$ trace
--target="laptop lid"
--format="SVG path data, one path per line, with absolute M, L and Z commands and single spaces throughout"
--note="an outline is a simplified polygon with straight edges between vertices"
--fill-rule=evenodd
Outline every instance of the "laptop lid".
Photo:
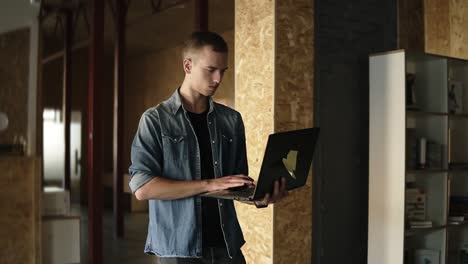
M 285 177 L 288 191 L 305 185 L 308 176 L 312 161 L 315 147 L 319 134 L 319 128 L 309 128 L 298 130 L 275 133 L 269 136 L 268 141 L 254 195 L 253 200 L 263 199 L 266 193 L 273 193 L 274 187 L 274 182 L 281 179 L 281 177 Z

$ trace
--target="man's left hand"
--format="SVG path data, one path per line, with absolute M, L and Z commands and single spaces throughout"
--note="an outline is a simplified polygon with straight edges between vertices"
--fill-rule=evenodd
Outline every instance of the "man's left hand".
M 253 204 L 258 208 L 263 208 L 268 207 L 269 204 L 272 204 L 277 202 L 281 200 L 288 195 L 288 191 L 286 189 L 286 180 L 283 176 L 281 179 L 281 185 L 278 180 L 274 182 L 274 188 L 273 195 L 269 195 L 271 194 L 269 193 L 266 194 L 263 200 L 254 201 Z

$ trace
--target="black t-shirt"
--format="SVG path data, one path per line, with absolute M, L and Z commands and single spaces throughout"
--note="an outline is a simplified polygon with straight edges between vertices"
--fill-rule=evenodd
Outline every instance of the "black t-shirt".
M 224 239 L 220 223 L 220 217 L 217 199 L 202 197 L 202 223 L 203 245 L 205 247 L 225 247 Z M 198 140 L 200 152 L 201 175 L 202 179 L 214 179 L 214 174 L 213 163 L 210 138 L 207 121 L 207 115 L 208 111 L 199 114 L 187 112 Z

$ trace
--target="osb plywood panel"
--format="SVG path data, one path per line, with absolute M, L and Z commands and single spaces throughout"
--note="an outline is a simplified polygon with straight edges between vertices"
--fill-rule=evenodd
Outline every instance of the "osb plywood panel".
M 158 104 L 170 97 L 177 87 L 182 84 L 184 77 L 184 73 L 182 64 L 181 53 L 183 47 L 181 42 L 181 44 L 172 48 L 162 50 L 142 56 L 128 58 L 128 66 L 126 67 L 125 90 L 125 95 L 124 102 L 125 106 L 124 121 L 126 129 L 124 133 L 124 159 L 128 166 L 130 165 L 130 147 L 137 128 L 140 117 L 145 110 Z M 234 101 L 234 31 L 230 30 L 219 34 L 226 40 L 230 51 L 228 54 L 228 69 L 225 73 L 223 80 L 220 87 L 214 97 L 215 101 L 233 107 Z
M 450 0 L 450 8 L 449 12 L 450 16 L 450 46 L 451 56 L 458 58 L 468 59 L 468 1 L 464 0 Z
M 2 172 L 0 176 L 0 210 L 2 213 L 0 217 L 0 255 L 1 263 L 6 264 L 23 264 L 39 263 L 40 255 L 40 207 L 39 209 L 40 176 L 39 159 L 16 157 L 4 157 L 0 159 L 0 171 Z
M 399 27 L 398 34 L 399 48 L 408 50 L 413 51 L 417 51 L 422 52 L 424 49 L 424 17 L 423 0 L 399 0 L 398 9 L 398 17 L 399 21 L 398 26 Z
M 230 107 L 234 107 L 235 95 L 234 97 L 235 92 L 234 83 L 234 76 L 235 71 L 234 66 L 234 30 L 230 30 L 221 34 L 223 38 L 224 38 L 228 45 L 229 52 L 228 53 L 228 69 L 225 73 L 223 80 L 220 87 L 216 93 L 214 97 L 215 101 L 221 103 Z
M 235 4 L 235 98 L 236 109 L 241 112 L 245 123 L 249 170 L 250 177 L 257 178 L 263 157 L 267 136 L 274 131 L 273 119 L 274 78 L 274 1 L 263 0 L 259 1 L 237 0 Z M 242 249 L 248 262 L 257 264 L 272 263 L 272 245 L 273 241 L 272 232 L 272 206 L 260 210 L 255 207 L 238 203 L 236 207 L 247 244 Z
M 449 56 L 450 54 L 450 31 L 449 8 L 449 1 L 445 0 L 425 0 L 424 4 L 425 14 L 425 48 L 426 52 L 442 55 Z
M 284 0 L 276 2 L 276 60 L 275 64 L 276 70 L 275 101 L 275 132 L 312 127 L 313 99 L 313 50 L 314 22 L 313 1 L 307 0 Z M 274 206 L 274 239 L 273 256 L 274 263 L 298 263 L 303 264 L 311 262 L 312 220 L 312 178 L 310 174 L 306 186 L 298 190 L 291 192 L 290 196 Z
M 8 129 L 0 133 L 0 144 L 15 143 L 19 143 L 27 140 L 27 110 L 29 67 L 29 39 L 30 32 L 29 28 L 27 28 L 5 33 L 0 35 L 0 59 L 2 63 L 0 63 L 0 112 L 5 112 L 9 119 L 9 125 Z
M 405 49 L 412 51 L 423 51 L 429 53 L 457 58 L 468 59 L 468 2 L 464 0 L 399 0 L 399 47 Z

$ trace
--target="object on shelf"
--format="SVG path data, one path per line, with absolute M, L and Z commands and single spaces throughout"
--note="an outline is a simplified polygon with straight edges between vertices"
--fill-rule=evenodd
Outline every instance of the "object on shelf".
M 449 113 L 453 114 L 458 113 L 462 113 L 463 111 L 463 87 L 462 82 L 458 81 L 451 81 L 449 82 L 448 93 L 448 107 Z
M 417 264 L 439 264 L 440 262 L 440 252 L 439 250 L 429 249 L 418 249 L 414 251 L 414 263 Z
M 468 264 L 468 245 L 466 244 L 464 244 L 461 249 L 460 252 L 460 259 L 459 263 L 462 264 Z
M 457 216 L 461 216 L 468 217 L 468 196 L 450 196 L 450 202 L 449 215 Z
M 449 216 L 447 220 L 449 225 L 458 225 L 463 223 L 465 218 L 462 214 L 461 216 Z
M 415 85 L 416 75 L 412 73 L 407 73 L 406 76 L 406 108 L 409 109 L 416 110 L 418 109 L 417 105 L 415 89 Z
M 424 191 L 418 188 L 410 188 L 405 190 L 405 194 L 406 198 L 405 200 L 406 206 L 405 205 L 406 211 L 406 219 L 409 221 L 426 221 L 426 195 Z
M 418 165 L 419 169 L 425 169 L 426 167 L 426 151 L 427 143 L 426 138 L 422 137 L 420 138 L 419 139 L 419 145 L 418 143 L 419 148 L 418 155 Z
M 453 163 L 449 163 L 449 169 L 455 169 L 453 170 L 460 169 L 468 169 L 468 163 L 455 163 L 451 162 Z
M 427 140 L 426 151 L 426 161 L 427 167 L 432 169 L 437 168 L 442 168 L 443 145 L 431 140 Z
M 407 129 L 407 157 L 406 164 L 407 168 L 411 170 L 436 169 L 443 169 L 443 153 L 444 145 L 438 143 L 432 140 L 430 140 L 424 137 L 416 138 L 414 129 Z
M 426 221 L 409 221 L 409 226 L 411 229 L 420 228 L 432 228 L 433 226 L 433 225 L 432 221 L 424 220 Z
M 406 143 L 407 141 L 406 148 L 406 165 L 407 169 L 412 170 L 413 170 L 417 169 L 418 159 L 418 141 L 416 135 L 416 130 L 413 128 L 407 128 L 406 131 Z

